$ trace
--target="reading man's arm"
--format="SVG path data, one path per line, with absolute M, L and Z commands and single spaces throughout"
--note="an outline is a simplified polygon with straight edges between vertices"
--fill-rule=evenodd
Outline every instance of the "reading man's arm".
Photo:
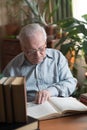
M 68 65 L 68 63 L 65 57 L 60 53 L 60 59 L 58 56 L 58 66 L 56 67 L 57 69 L 56 70 L 58 73 L 59 78 L 59 82 L 56 82 L 50 85 L 48 89 L 49 92 L 50 90 L 51 95 L 56 96 L 61 96 L 65 97 L 69 96 L 75 91 L 77 83 L 77 79 L 74 78 L 72 74 Z

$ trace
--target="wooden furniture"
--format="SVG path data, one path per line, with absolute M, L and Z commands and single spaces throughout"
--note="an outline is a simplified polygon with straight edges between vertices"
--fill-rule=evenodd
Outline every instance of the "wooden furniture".
M 81 115 L 76 115 L 67 117 L 63 117 L 49 120 L 40 121 L 39 124 L 39 129 L 42 130 L 87 130 L 87 114 L 79 114 Z
M 58 118 L 54 119 L 45 120 L 43 121 L 39 121 L 39 130 L 87 130 L 87 114 L 78 114 L 80 115 L 75 115 L 71 116 Z M 0 130 L 14 130 L 12 129 L 17 128 L 15 125 L 16 124 L 11 124 L 13 125 L 9 124 L 10 125 L 5 124 L 0 124 Z M 21 126 L 21 124 L 18 125 Z M 30 119 L 29 120 L 30 122 Z
M 1 44 L 0 46 L 1 50 L 0 54 L 1 52 L 1 71 L 3 71 L 3 70 L 8 63 L 10 63 L 8 62 L 12 60 L 10 59 L 12 59 L 18 54 L 21 52 L 21 48 L 18 40 L 16 39 L 4 39 Z
M 50 48 L 54 48 L 57 43 L 58 43 L 59 39 L 52 39 L 52 40 L 48 38 L 47 43 L 47 47 Z M 60 47 L 55 48 L 58 49 L 60 49 Z
M 39 130 L 38 125 L 38 120 L 35 119 L 30 117 L 27 117 L 27 122 L 23 123 L 20 122 L 20 123 L 15 122 L 17 123 L 0 123 L 0 130 L 18 130 L 16 129 L 21 130 L 29 130 L 27 129 L 32 130 Z
M 1 69 L 1 73 L 5 67 L 9 62 L 10 61 L 17 55 L 21 52 L 21 49 L 18 39 L 5 39 L 1 42 L 0 47 L 0 58 L 1 64 L 0 62 Z M 51 40 L 47 42 L 47 47 L 50 48 L 54 48 L 54 46 L 58 41 L 58 39 L 54 40 Z

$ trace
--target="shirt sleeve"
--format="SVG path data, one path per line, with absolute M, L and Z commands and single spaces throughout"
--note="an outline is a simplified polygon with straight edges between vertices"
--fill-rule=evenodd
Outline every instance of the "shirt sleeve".
M 58 66 L 56 71 L 58 71 L 59 77 L 59 82 L 56 82 L 52 84 L 48 87 L 49 92 L 50 90 L 51 96 L 60 96 L 65 97 L 69 96 L 75 91 L 77 83 L 77 79 L 75 78 L 74 78 L 68 65 L 67 59 L 60 53 L 60 57 L 58 61 Z
M 51 96 L 58 96 L 58 92 L 56 87 L 49 87 L 47 90 L 50 92 Z

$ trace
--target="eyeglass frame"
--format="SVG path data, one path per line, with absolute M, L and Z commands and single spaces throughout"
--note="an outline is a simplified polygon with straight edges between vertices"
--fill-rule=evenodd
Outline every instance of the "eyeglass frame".
M 25 51 L 23 52 L 30 56 L 31 55 L 37 54 L 36 53 L 38 50 L 40 53 L 44 51 L 46 47 L 46 42 L 45 44 L 37 49 L 30 49 L 29 51 Z

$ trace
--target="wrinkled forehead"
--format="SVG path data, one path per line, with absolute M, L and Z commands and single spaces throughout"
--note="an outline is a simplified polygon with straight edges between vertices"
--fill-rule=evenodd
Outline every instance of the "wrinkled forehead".
M 29 36 L 27 35 L 25 39 L 23 39 L 22 44 L 23 47 L 28 48 L 37 48 L 45 44 L 46 42 L 45 38 L 44 37 L 41 33 L 37 32 L 36 34 Z

